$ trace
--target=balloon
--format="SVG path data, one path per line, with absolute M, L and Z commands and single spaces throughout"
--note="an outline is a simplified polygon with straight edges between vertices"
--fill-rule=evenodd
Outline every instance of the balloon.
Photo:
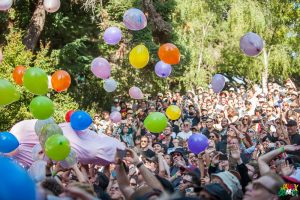
M 50 117 L 54 112 L 54 105 L 52 101 L 47 97 L 43 96 L 39 96 L 32 99 L 32 100 L 29 107 L 31 112 L 35 118 L 40 119 L 46 119 Z
M 117 123 L 121 121 L 122 117 L 120 112 L 116 111 L 115 111 L 110 114 L 110 118 L 112 122 Z
M 55 124 L 55 122 L 53 118 L 48 118 L 50 119 L 41 120 L 37 120 L 34 127 L 35 131 L 35 133 L 39 136 L 41 133 L 43 127 L 48 124 Z
M 71 127 L 75 130 L 83 130 L 88 128 L 92 123 L 92 119 L 88 113 L 80 110 L 79 110 L 77 111 L 76 111 L 72 114 L 70 119 L 71 125 Z
M 45 152 L 48 157 L 53 160 L 58 161 L 64 160 L 69 154 L 71 150 L 69 141 L 65 136 L 58 134 L 57 134 L 48 138 L 45 144 Z
M 5 11 L 11 8 L 12 4 L 13 4 L 13 0 L 1 0 L 0 3 L 0 11 Z
M 72 149 L 71 148 L 70 154 L 64 159 L 66 160 L 61 161 L 60 164 L 63 168 L 67 169 L 70 168 L 77 163 L 78 159 L 77 161 L 77 156 L 76 152 Z
M 47 12 L 52 13 L 53 13 L 59 10 L 61 2 L 59 1 L 61 0 L 44 0 L 44 8 Z
M 174 105 L 170 105 L 167 109 L 166 111 L 166 115 L 169 119 L 174 120 L 180 119 L 179 118 L 181 115 L 181 111 L 179 107 Z
M 0 106 L 4 106 L 12 103 L 19 100 L 20 96 L 20 94 L 14 86 L 13 84 L 8 81 L 4 79 L 0 79 Z
M 30 200 L 35 200 L 36 198 L 35 184 L 28 174 L 26 170 L 19 165 L 13 160 L 9 158 L 5 157 L 0 157 L 0 175 L 1 179 L 0 190 L 0 199 L 3 200 L 19 200 L 23 199 Z
M 63 135 L 63 132 L 61 128 L 56 124 L 48 124 L 44 126 L 43 127 L 41 131 L 41 134 L 39 136 L 39 140 L 41 145 L 44 146 L 44 145 L 48 138 L 54 135 L 58 134 Z
M 106 29 L 104 33 L 103 38 L 106 43 L 110 45 L 113 45 L 118 44 L 122 37 L 122 33 L 120 29 L 117 27 L 110 27 Z
M 129 55 L 129 60 L 131 65 L 136 68 L 142 68 L 146 66 L 149 61 L 149 52 L 147 48 L 143 45 L 138 45 L 132 49 Z
M 140 88 L 134 86 L 130 88 L 129 91 L 129 96 L 130 94 L 131 98 L 136 99 L 143 99 L 144 97 L 144 96 L 141 90 L 140 89 Z
M 144 121 L 144 125 L 146 129 L 153 133 L 159 133 L 163 131 L 167 126 L 167 123 L 168 121 L 166 117 L 163 113 L 157 112 L 153 112 L 149 114 Z
M 155 72 L 157 75 L 158 76 L 162 78 L 165 78 L 169 76 L 172 70 L 172 69 L 171 65 L 167 64 L 162 61 L 159 61 L 155 66 Z
M 68 72 L 67 72 L 63 70 L 58 70 L 52 75 L 51 79 L 51 83 L 54 90 L 58 92 L 64 91 L 68 89 L 71 83 L 71 78 Z
M 15 82 L 19 85 L 22 85 L 23 83 L 23 77 L 25 73 L 26 69 L 26 67 L 22 66 L 18 66 L 14 69 L 13 74 L 13 78 Z
M 105 91 L 108 92 L 112 92 L 116 90 L 117 86 L 117 82 L 115 80 L 111 79 L 106 79 L 104 82 L 103 86 Z
M 25 87 L 27 89 L 34 94 L 41 95 L 43 95 L 47 93 L 48 91 L 48 79 L 47 75 L 42 69 L 34 67 L 30 67 L 32 68 L 27 69 L 23 77 L 23 84 Z
M 70 110 L 66 113 L 65 118 L 66 122 L 70 122 L 71 115 L 75 112 L 74 110 Z
M 180 61 L 180 54 L 179 50 L 174 44 L 170 43 L 166 43 L 166 44 L 161 45 L 158 52 L 158 55 L 161 61 L 162 60 L 164 63 L 169 64 L 178 64 Z
M 264 46 L 264 43 L 261 37 L 258 35 L 252 32 L 250 32 L 241 37 L 240 42 L 240 48 L 246 55 L 251 56 L 257 56 L 262 50 Z
M 111 73 L 111 67 L 109 63 L 106 59 L 99 57 L 97 58 L 96 58 L 92 61 L 91 68 L 92 73 L 97 77 L 103 79 L 108 79 L 110 77 Z
M 224 76 L 220 74 L 217 74 L 213 76 L 211 84 L 212 86 L 213 91 L 216 93 L 217 93 L 221 92 L 225 85 L 225 80 Z
M 28 172 L 30 176 L 35 182 L 39 182 L 43 181 L 46 177 L 46 170 L 47 162 L 43 160 L 38 160 L 34 162 L 29 169 Z
M 19 144 L 19 142 L 15 136 L 9 132 L 0 132 L 0 152 L 3 153 L 8 153 L 13 151 L 18 148 Z
M 138 9 L 134 8 L 130 8 L 132 9 L 127 10 L 124 15 L 123 17 L 123 21 L 125 25 L 129 30 L 133 30 L 136 31 L 144 29 L 147 25 L 147 21 L 146 17 L 142 11 Z
M 40 144 L 36 144 L 32 149 L 32 157 L 33 161 L 35 161 L 39 160 L 40 152 L 44 151 L 43 150 L 41 145 Z
M 194 134 L 190 136 L 188 140 L 188 146 L 190 151 L 196 154 L 198 154 L 203 151 L 208 147 L 208 139 L 205 135 L 201 134 Z

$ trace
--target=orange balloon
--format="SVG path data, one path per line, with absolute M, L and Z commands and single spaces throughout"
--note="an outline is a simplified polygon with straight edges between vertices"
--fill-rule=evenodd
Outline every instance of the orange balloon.
M 158 52 L 158 57 L 159 55 L 160 60 L 168 64 L 178 64 L 180 61 L 180 54 L 179 50 L 174 44 L 170 43 L 166 43 L 166 44 L 161 45 Z
M 26 67 L 22 66 L 18 66 L 14 69 L 13 74 L 13 78 L 15 82 L 19 85 L 22 85 L 23 83 L 23 76 L 26 70 Z
M 52 75 L 51 80 L 52 86 L 55 91 L 59 92 L 64 91 L 68 89 L 71 83 L 71 78 L 68 72 L 67 72 L 63 70 L 58 70 Z

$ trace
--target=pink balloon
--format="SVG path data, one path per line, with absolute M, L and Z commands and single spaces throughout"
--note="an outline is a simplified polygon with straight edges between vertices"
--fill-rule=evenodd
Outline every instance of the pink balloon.
M 120 112 L 116 111 L 115 111 L 110 114 L 110 118 L 112 122 L 117 123 L 121 121 L 122 117 Z
M 258 35 L 252 32 L 250 32 L 246 34 L 240 39 L 240 48 L 246 55 L 251 56 L 257 56 L 262 50 L 264 46 L 264 43 L 261 37 Z
M 52 13 L 53 13 L 59 10 L 61 2 L 60 4 L 60 0 L 44 0 L 44 8 L 47 12 Z
M 140 88 L 134 86 L 130 88 L 129 91 L 129 96 L 130 94 L 131 98 L 136 99 L 143 99 L 144 97 L 144 96 L 141 90 L 140 89 Z
M 108 61 L 105 59 L 101 57 L 97 57 L 99 58 L 96 58 L 92 61 L 91 68 L 92 73 L 97 77 L 103 79 L 108 79 L 110 77 L 111 73 L 111 67 Z
M 123 143 L 116 139 L 101 133 L 97 133 L 88 129 L 84 131 L 74 131 L 69 123 L 63 123 L 59 125 L 63 131 L 64 136 L 70 141 L 71 148 L 77 155 L 78 161 L 83 164 L 89 164 L 106 165 L 110 163 L 114 162 L 115 158 L 116 150 L 119 149 L 123 150 L 125 147 Z M 39 140 L 34 128 L 37 120 L 24 120 L 14 125 L 10 131 L 14 135 L 15 135 L 20 143 L 17 154 L 12 157 L 20 163 L 27 167 L 31 166 L 33 162 L 32 154 L 32 150 L 35 145 L 39 144 Z
M 13 0 L 1 0 L 0 3 L 0 10 L 3 11 L 7 11 L 10 7 L 11 9 L 12 3 L 13 5 Z

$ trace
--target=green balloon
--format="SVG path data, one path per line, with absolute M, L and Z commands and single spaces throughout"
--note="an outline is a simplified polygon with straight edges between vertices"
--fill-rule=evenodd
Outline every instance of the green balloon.
M 54 112 L 54 105 L 52 101 L 47 97 L 43 96 L 37 96 L 39 97 L 35 97 L 31 102 L 29 107 L 31 112 L 35 118 L 43 120 L 49 118 Z
M 0 79 L 0 106 L 4 106 L 12 103 L 20 99 L 20 94 L 16 88 L 15 88 L 13 84 L 8 81 L 4 79 Z
M 47 124 L 45 125 L 44 125 L 41 131 L 41 134 L 39 135 L 39 139 L 42 146 L 44 147 L 45 143 L 49 137 L 50 137 L 57 134 L 62 135 L 63 135 L 63 132 L 61 128 L 56 124 Z
M 56 134 L 48 138 L 45 144 L 45 152 L 48 157 L 53 160 L 58 161 L 64 160 L 69 154 L 71 150 L 70 144 L 68 139 L 64 136 L 59 134 Z
M 23 77 L 23 84 L 28 90 L 34 94 L 41 95 L 43 95 L 47 93 L 48 91 L 48 77 L 47 75 L 42 69 L 33 67 L 28 69 L 27 69 Z
M 167 118 L 163 113 L 157 112 L 153 112 L 149 114 L 144 121 L 144 125 L 146 129 L 153 133 L 159 133 L 163 131 L 167 126 L 167 122 L 168 122 Z

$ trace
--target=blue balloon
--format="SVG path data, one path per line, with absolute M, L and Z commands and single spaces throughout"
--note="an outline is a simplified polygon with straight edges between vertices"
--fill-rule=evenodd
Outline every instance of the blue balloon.
M 3 153 L 8 153 L 14 151 L 19 145 L 19 143 L 16 137 L 12 134 L 8 132 L 0 132 L 0 152 Z
M 13 160 L 9 158 L 5 157 L 0 157 L 0 178 L 1 176 L 0 183 L 0 199 L 3 200 L 35 200 L 36 198 L 35 184 L 26 171 Z
M 205 135 L 201 134 L 193 134 L 193 135 L 189 137 L 188 142 L 188 147 L 190 151 L 196 154 L 198 154 L 205 150 L 208 146 L 208 139 Z
M 92 119 L 88 113 L 80 110 L 76 111 L 71 115 L 70 123 L 71 121 L 71 126 L 74 130 L 78 130 L 78 131 L 86 129 L 92 124 Z

